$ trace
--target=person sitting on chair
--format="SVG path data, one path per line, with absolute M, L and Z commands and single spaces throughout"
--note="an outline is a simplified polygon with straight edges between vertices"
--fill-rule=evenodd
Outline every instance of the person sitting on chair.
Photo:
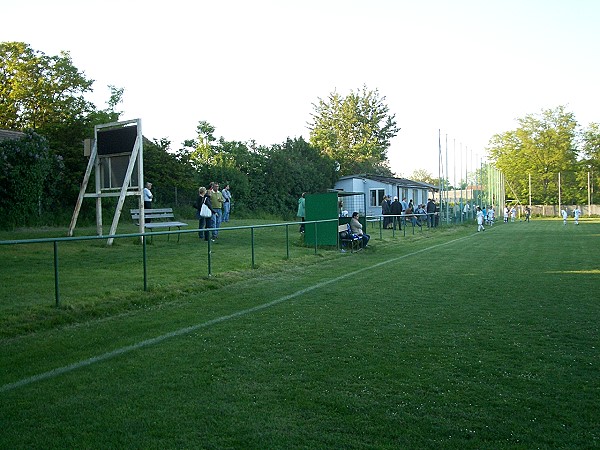
M 362 225 L 359 221 L 359 212 L 353 212 L 352 217 L 350 222 L 351 232 L 356 235 L 361 237 L 362 241 L 362 248 L 366 247 L 370 238 L 369 234 L 364 234 L 363 231 Z

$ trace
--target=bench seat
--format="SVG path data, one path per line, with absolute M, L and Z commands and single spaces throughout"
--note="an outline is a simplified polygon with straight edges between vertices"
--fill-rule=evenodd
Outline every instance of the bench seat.
M 188 226 L 188 224 L 180 221 L 174 221 L 174 214 L 172 208 L 158 208 L 154 209 L 144 209 L 144 216 L 146 220 L 150 219 L 153 221 L 144 223 L 144 228 L 150 230 L 162 228 L 168 228 L 169 231 L 176 227 L 179 231 L 183 227 Z M 131 209 L 130 211 L 132 219 L 139 226 L 140 213 L 140 209 Z M 180 234 L 178 234 L 178 241 L 179 243 Z
M 349 222 L 348 224 L 344 224 L 338 225 L 338 232 L 340 245 L 340 249 L 343 251 L 344 244 L 348 244 L 352 253 L 353 253 L 362 249 L 361 244 L 362 240 L 359 236 L 352 234 Z

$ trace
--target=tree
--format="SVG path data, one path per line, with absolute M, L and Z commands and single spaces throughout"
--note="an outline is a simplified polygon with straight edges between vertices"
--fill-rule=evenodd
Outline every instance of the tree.
M 29 45 L 21 42 L 1 42 L 0 47 L 0 127 L 16 130 L 23 130 L 29 128 L 38 130 L 49 124 L 69 122 L 83 118 L 95 109 L 92 103 L 85 99 L 85 94 L 92 91 L 93 80 L 88 79 L 74 67 L 68 52 L 62 52 L 57 56 L 47 56 L 41 52 L 33 50 Z
M 194 169 L 200 184 L 206 185 L 212 181 L 231 184 L 236 210 L 243 212 L 263 213 L 292 217 L 298 197 L 304 192 L 321 192 L 333 186 L 337 177 L 335 162 L 302 139 L 288 139 L 283 143 L 270 146 L 258 146 L 253 142 L 244 143 L 236 141 L 228 141 L 221 137 L 217 140 L 214 136 L 215 127 L 202 120 L 197 127 L 197 138 L 184 141 L 184 148 L 180 153 L 180 160 L 187 160 Z
M 262 174 L 256 174 L 263 180 L 260 201 L 267 212 L 290 217 L 294 217 L 300 195 L 304 192 L 312 193 L 325 191 L 333 186 L 337 178 L 336 167 L 333 160 L 309 144 L 302 137 L 293 139 L 288 138 L 284 143 L 274 145 L 267 149 L 263 149 L 264 161 L 264 166 Z
M 364 85 L 362 90 L 358 90 L 345 97 L 336 92 L 331 93 L 326 101 L 320 98 L 317 103 L 313 104 L 314 110 L 312 121 L 309 125 L 310 135 L 310 143 L 315 147 L 320 149 L 325 155 L 339 163 L 340 175 L 369 172 L 384 175 L 391 175 L 387 159 L 387 151 L 390 147 L 391 139 L 396 136 L 400 129 L 395 120 L 395 115 L 389 113 L 389 107 L 384 103 L 385 97 L 380 97 L 378 90 L 369 90 Z
M 496 167 L 504 173 L 507 185 L 507 192 L 513 192 L 521 198 L 527 198 L 529 188 L 528 181 L 531 174 L 532 186 L 532 196 L 535 201 L 550 204 L 558 202 L 558 174 L 561 173 L 563 198 L 568 200 L 577 197 L 577 183 L 575 177 L 578 153 L 576 144 L 577 130 L 577 123 L 572 113 L 566 111 L 564 106 L 560 106 L 553 110 L 544 110 L 538 115 L 531 114 L 517 120 L 520 125 L 517 129 L 493 136 L 487 150 Z
M 22 139 L 14 140 L 8 140 L 0 142 L 0 214 L 3 218 L 2 223 L 3 227 L 10 228 L 15 226 L 34 225 L 39 222 L 41 211 L 51 200 L 48 195 L 48 189 L 60 176 L 62 169 L 62 158 L 51 155 L 46 139 L 31 131 L 27 131 Z
M 594 194 L 594 186 L 598 186 L 600 183 L 600 124 L 596 123 L 592 123 L 582 132 L 582 151 L 583 159 L 580 161 L 581 169 L 578 174 L 579 176 L 580 186 L 586 186 L 587 191 L 588 173 L 590 178 L 591 186 L 591 202 L 594 203 L 593 192 Z
M 94 124 L 117 121 L 120 113 L 115 110 L 116 105 L 121 101 L 123 90 L 110 86 L 111 94 L 107 109 L 99 110 L 90 102 L 85 99 L 85 95 L 92 91 L 93 80 L 89 79 L 73 65 L 68 52 L 62 52 L 57 56 L 48 56 L 41 52 L 33 50 L 29 45 L 21 42 L 1 42 L 0 47 L 0 128 L 19 130 L 31 129 L 46 138 L 51 155 L 61 158 L 65 169 L 59 174 L 60 180 L 56 183 L 57 177 L 51 177 L 52 184 L 46 187 L 45 195 L 49 202 L 47 206 L 52 209 L 74 205 L 87 162 L 83 154 L 82 141 L 91 136 Z
M 427 170 L 423 169 L 417 169 L 411 174 L 410 179 L 416 181 L 418 181 L 434 185 L 434 186 L 438 186 L 439 184 L 439 179 L 434 178 Z

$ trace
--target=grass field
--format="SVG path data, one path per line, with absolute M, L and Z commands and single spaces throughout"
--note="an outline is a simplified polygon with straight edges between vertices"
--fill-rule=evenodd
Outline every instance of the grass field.
M 14 289 L 22 293 L 21 306 L 37 317 L 22 318 L 15 306 L 5 304 L 6 287 L 0 310 L 10 310 L 22 323 L 0 340 L 0 448 L 272 448 L 600 448 L 600 292 L 599 221 L 585 220 L 578 226 L 553 219 L 528 223 L 500 224 L 476 234 L 476 225 L 418 233 L 413 237 L 373 236 L 372 248 L 354 255 L 322 250 L 317 257 L 302 246 L 294 246 L 291 260 L 259 264 L 258 270 L 249 270 L 245 246 L 228 248 L 224 235 L 218 267 L 240 264 L 207 280 L 203 263 L 185 255 L 194 241 L 154 243 L 150 292 L 138 292 L 129 286 L 139 282 L 139 273 L 123 286 L 111 281 L 111 273 L 102 273 L 103 291 L 88 296 L 85 284 L 95 283 L 96 275 L 65 282 L 65 308 L 53 313 L 50 306 L 39 306 L 24 286 L 22 255 L 13 255 L 1 274 L 20 277 Z M 132 242 L 109 249 L 88 243 L 64 252 L 66 260 L 80 252 L 82 261 L 63 263 L 82 266 L 102 257 L 121 272 L 140 259 L 120 250 L 137 245 Z M 282 252 L 280 244 L 270 247 L 266 236 L 259 261 L 276 261 L 267 254 Z M 30 283 L 45 298 L 53 298 L 45 279 Z M 183 267 L 165 267 L 164 251 L 181 258 Z M 110 305 L 94 316 L 105 295 Z

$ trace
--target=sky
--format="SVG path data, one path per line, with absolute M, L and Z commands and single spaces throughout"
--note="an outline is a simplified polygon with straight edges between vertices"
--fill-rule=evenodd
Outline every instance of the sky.
M 92 101 L 100 108 L 106 108 L 110 84 L 124 89 L 121 120 L 141 119 L 144 136 L 151 139 L 169 138 L 172 151 L 180 148 L 184 139 L 195 139 L 198 122 L 207 121 L 216 128 L 215 135 L 229 141 L 252 141 L 268 146 L 301 136 L 308 140 L 313 105 L 334 91 L 344 96 L 363 87 L 377 90 L 401 129 L 387 152 L 391 168 L 396 175 L 408 177 L 416 170 L 424 170 L 436 177 L 440 174 L 440 146 L 443 176 L 453 181 L 485 159 L 485 149 L 491 136 L 518 128 L 517 118 L 565 105 L 583 127 L 600 122 L 600 57 L 600 0 L 265 0 L 169 0 L 85 0 L 0 0 L 0 9 L 5 18 L 0 29 L 0 41 L 21 41 L 50 56 L 69 51 L 74 65 L 94 82 Z

